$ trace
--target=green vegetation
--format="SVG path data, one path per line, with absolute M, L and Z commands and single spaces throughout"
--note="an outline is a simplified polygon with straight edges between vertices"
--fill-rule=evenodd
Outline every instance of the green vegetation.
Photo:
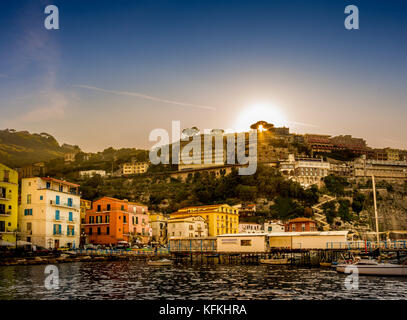
M 56 139 L 52 136 L 46 133 L 36 134 L 37 133 L 32 134 L 27 131 L 16 131 L 12 129 L 8 129 L 4 130 L 0 130 L 0 162 L 8 166 L 15 168 L 31 164 L 36 162 L 47 161 L 60 157 L 63 157 L 65 153 L 73 152 L 75 150 L 81 150 L 76 146 L 65 145 L 60 146 Z
M 345 194 L 345 187 L 349 186 L 347 179 L 343 177 L 337 176 L 331 174 L 331 175 L 326 176 L 323 180 L 327 189 L 330 194 L 337 196 L 344 196 Z

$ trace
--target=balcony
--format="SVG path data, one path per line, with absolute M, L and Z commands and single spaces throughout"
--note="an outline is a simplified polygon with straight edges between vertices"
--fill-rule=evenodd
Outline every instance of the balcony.
M 79 211 L 79 206 L 71 205 L 70 205 L 67 203 L 56 203 L 56 201 L 54 200 L 50 200 L 50 204 L 54 206 L 59 207 L 67 208 Z
M 11 215 L 11 211 L 6 211 L 8 212 L 0 212 L 0 217 L 10 217 Z
M 11 199 L 12 198 L 7 198 L 6 195 L 2 194 L 0 196 L 0 200 L 6 201 L 10 201 Z
M 78 222 L 78 219 L 75 218 L 71 219 L 68 218 L 66 221 L 66 223 L 74 224 Z
M 68 237 L 72 237 L 76 236 L 75 232 L 72 232 L 67 234 Z
M 61 230 L 61 232 L 55 232 L 54 231 L 53 236 L 59 237 L 57 236 L 64 236 L 64 234 Z
M 53 221 L 58 222 L 60 222 L 65 221 L 65 218 L 64 218 L 60 216 L 61 217 L 55 217 L 54 215 L 53 220 Z

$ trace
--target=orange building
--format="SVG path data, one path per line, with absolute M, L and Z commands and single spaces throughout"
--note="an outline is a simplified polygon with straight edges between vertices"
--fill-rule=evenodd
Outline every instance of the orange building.
M 86 211 L 84 229 L 88 238 L 88 242 L 92 244 L 114 245 L 121 241 L 125 241 L 130 242 L 129 225 L 129 204 L 127 200 L 122 200 L 106 197 L 100 199 L 93 202 L 92 209 Z
M 286 225 L 286 232 L 304 232 L 317 231 L 317 226 L 315 221 L 311 219 L 303 217 L 299 217 L 301 218 L 296 218 L 289 221 Z

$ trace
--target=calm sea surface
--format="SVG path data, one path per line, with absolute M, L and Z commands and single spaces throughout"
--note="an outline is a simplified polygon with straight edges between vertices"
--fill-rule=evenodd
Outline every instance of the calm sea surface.
M 407 278 L 359 276 L 359 290 L 348 291 L 345 287 L 345 275 L 337 273 L 334 269 L 312 268 L 305 268 L 286 266 L 196 265 L 175 265 L 171 267 L 150 267 L 140 261 L 121 261 L 117 262 L 83 262 L 59 264 L 60 288 L 56 290 L 47 290 L 44 286 L 45 277 L 44 273 L 45 265 L 27 266 L 0 266 L 0 299 L 407 299 Z

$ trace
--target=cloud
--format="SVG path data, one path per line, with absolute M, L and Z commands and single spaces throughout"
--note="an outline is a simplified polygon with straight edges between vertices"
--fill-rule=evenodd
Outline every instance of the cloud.
M 107 93 L 119 95 L 130 96 L 154 101 L 164 103 L 182 106 L 189 107 L 211 110 L 215 111 L 217 109 L 216 108 L 209 106 L 194 104 L 189 103 L 170 100 L 160 98 L 147 95 L 141 93 L 124 91 L 108 90 L 91 86 L 83 85 L 79 85 L 76 87 Z

